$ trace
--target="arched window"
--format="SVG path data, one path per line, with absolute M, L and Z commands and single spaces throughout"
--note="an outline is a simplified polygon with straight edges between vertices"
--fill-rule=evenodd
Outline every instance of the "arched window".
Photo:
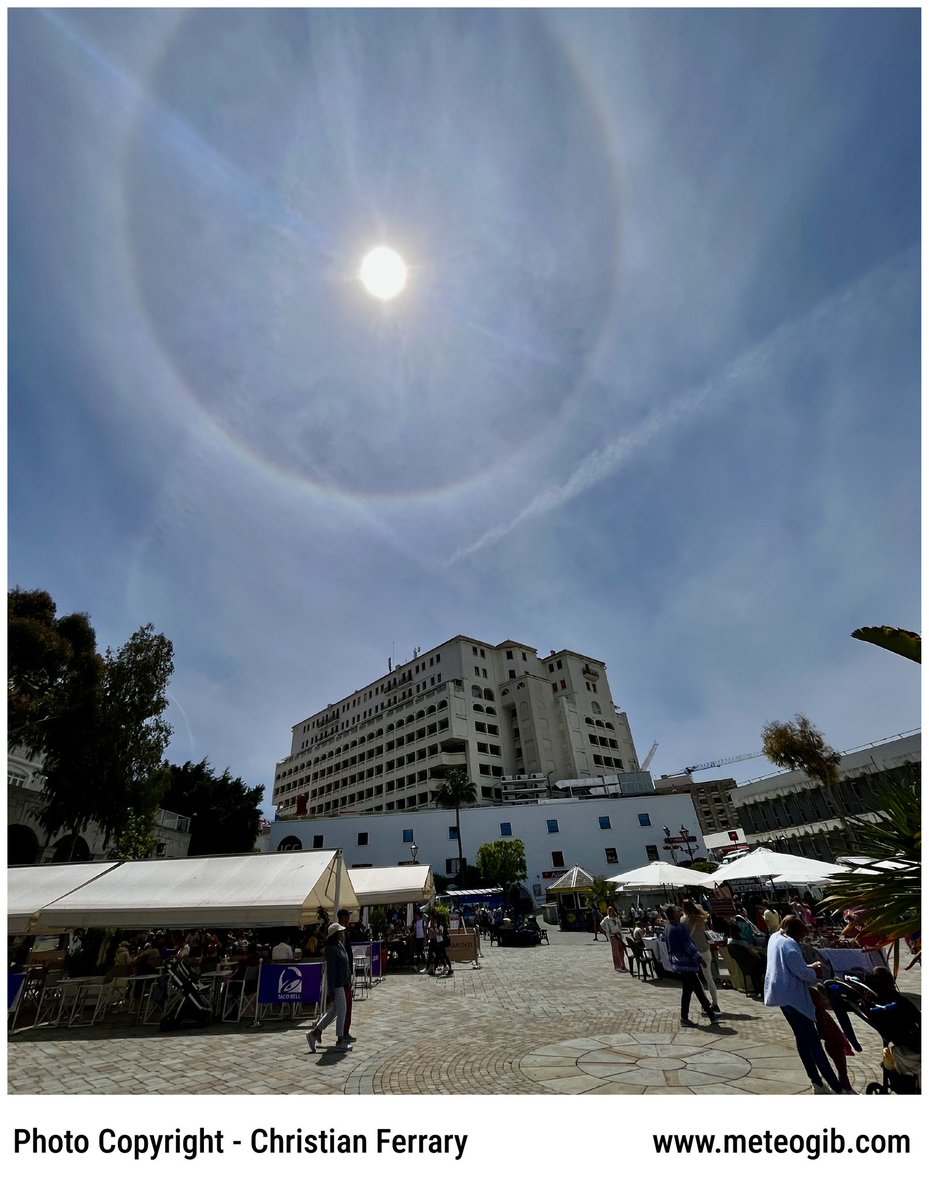
M 478 703 L 474 703 L 472 707 L 473 707 L 473 711 L 484 713 L 484 706 Z
M 614 730 L 614 726 L 613 724 L 609 722 L 605 722 L 605 728 L 612 730 Z
M 386 730 L 388 733 L 394 730 L 394 725 L 395 724 L 391 723 L 387 725 Z
M 496 709 L 490 705 L 486 705 L 485 712 L 489 715 L 496 715 Z
M 440 710 L 448 707 L 448 702 L 444 699 L 438 703 L 437 708 Z
M 589 725 L 593 726 L 594 722 L 592 718 L 590 717 L 586 717 L 585 722 Z
M 476 685 L 472 685 L 471 691 L 472 697 L 480 699 L 482 696 L 482 691 L 480 687 Z
M 421 710 L 416 713 L 416 719 L 424 718 L 426 714 L 425 710 Z
M 601 714 L 601 708 L 598 702 L 594 701 L 591 705 L 591 711 L 596 714 Z
M 495 699 L 493 691 L 490 689 L 484 689 L 484 694 L 483 692 L 484 699 L 492 701 Z
M 436 705 L 429 705 L 426 710 L 427 715 L 436 713 Z

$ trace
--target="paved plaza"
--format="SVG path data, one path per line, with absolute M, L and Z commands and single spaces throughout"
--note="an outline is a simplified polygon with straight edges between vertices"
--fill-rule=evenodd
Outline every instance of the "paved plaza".
M 163 1034 L 155 1027 L 121 1026 L 23 1031 L 9 1039 L 8 1091 L 20 1094 L 384 1094 L 807 1094 L 810 1090 L 783 1015 L 736 991 L 719 993 L 724 1016 L 719 1026 L 709 1027 L 694 1001 L 691 1016 L 701 1028 L 680 1029 L 678 984 L 671 980 L 645 981 L 613 971 L 606 941 L 552 931 L 550 946 L 506 948 L 484 944 L 480 971 L 461 964 L 448 979 L 404 972 L 388 976 L 355 1006 L 352 1030 L 358 1041 L 350 1054 L 308 1053 L 305 1035 L 311 1021 L 268 1021 L 255 1030 L 245 1023 Z M 849 1073 L 857 1091 L 880 1076 L 881 1044 L 875 1033 L 856 1021 L 863 1052 L 849 1060 Z M 920 967 L 899 974 L 901 987 L 912 994 L 920 991 Z M 334 1045 L 333 1027 L 326 1031 L 325 1048 Z

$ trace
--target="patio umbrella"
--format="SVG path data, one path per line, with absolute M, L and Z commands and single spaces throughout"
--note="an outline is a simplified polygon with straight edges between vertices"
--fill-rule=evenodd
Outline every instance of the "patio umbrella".
M 844 872 L 845 868 L 813 859 L 774 851 L 763 846 L 743 857 L 723 866 L 709 877 L 714 885 L 721 882 L 758 878 L 770 878 L 782 882 L 811 882 Z
M 620 885 L 623 891 L 632 890 L 646 891 L 669 887 L 674 888 L 693 886 L 710 890 L 716 877 L 675 865 L 660 861 L 654 861 L 643 867 L 611 877 L 608 881 Z

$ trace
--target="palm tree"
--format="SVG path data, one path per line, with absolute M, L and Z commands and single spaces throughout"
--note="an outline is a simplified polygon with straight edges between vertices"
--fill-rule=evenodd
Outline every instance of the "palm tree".
M 460 809 L 462 805 L 474 804 L 477 800 L 476 787 L 463 770 L 457 768 L 450 771 L 444 783 L 436 795 L 436 802 L 439 807 L 449 809 L 454 808 L 456 815 L 456 830 L 459 866 L 458 877 L 460 877 L 464 863 L 460 827 Z
M 914 934 L 920 927 L 921 881 L 921 790 L 919 775 L 914 773 L 902 781 L 891 780 L 875 788 L 875 820 L 858 817 L 848 818 L 856 837 L 856 852 L 872 860 L 866 867 L 867 873 L 848 872 L 829 878 L 826 903 L 840 908 L 861 910 L 865 931 L 878 936 L 896 939 Z

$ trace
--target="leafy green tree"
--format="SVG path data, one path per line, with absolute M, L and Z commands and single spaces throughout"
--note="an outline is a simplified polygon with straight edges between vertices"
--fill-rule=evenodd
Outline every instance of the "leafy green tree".
M 477 867 L 486 881 L 501 888 L 506 896 L 510 889 L 527 877 L 527 866 L 524 842 L 518 838 L 507 838 L 480 845 L 477 854 Z
M 460 819 L 460 810 L 462 806 L 475 804 L 477 800 L 476 786 L 468 777 L 464 771 L 456 768 L 450 771 L 444 783 L 435 797 L 438 807 L 455 810 L 459 865 L 460 869 L 464 864 L 462 845 Z
M 592 906 L 596 912 L 605 913 L 607 906 L 615 905 L 619 890 L 619 886 L 615 883 L 607 881 L 604 876 L 598 875 L 593 878 L 589 891 Z
M 719 868 L 719 864 L 710 861 L 706 859 L 697 859 L 689 864 L 688 869 L 708 874 L 712 874 Z
M 775 765 L 804 772 L 808 777 L 823 787 L 829 807 L 835 810 L 843 829 L 847 829 L 847 811 L 837 790 L 840 780 L 838 765 L 841 760 L 841 755 L 826 743 L 823 735 L 805 715 L 797 713 L 792 721 L 782 722 L 773 721 L 764 726 L 762 732 L 762 744 L 764 755 Z
M 167 810 L 192 818 L 189 855 L 249 852 L 254 848 L 260 825 L 264 785 L 250 787 L 240 778 L 233 778 L 228 768 L 218 777 L 206 760 L 196 763 L 186 762 L 181 766 L 173 764 L 168 767 L 168 782 L 163 798 L 163 805 Z
M 56 605 L 47 592 L 13 589 L 8 595 L 8 624 L 10 644 L 8 699 L 11 738 L 42 763 L 43 787 L 39 818 L 49 837 L 61 829 L 68 830 L 74 843 L 76 834 L 95 821 L 107 837 L 118 836 L 134 813 L 150 819 L 158 805 L 165 778 L 159 768 L 172 730 L 161 716 L 167 706 L 166 689 L 173 670 L 173 649 L 170 641 L 147 624 L 135 632 L 125 645 L 102 656 L 96 651 L 96 636 L 86 613 L 58 617 Z
M 123 861 L 138 861 L 152 858 L 155 854 L 156 844 L 151 818 L 143 814 L 133 812 L 128 817 L 121 831 L 110 843 L 106 852 Z

